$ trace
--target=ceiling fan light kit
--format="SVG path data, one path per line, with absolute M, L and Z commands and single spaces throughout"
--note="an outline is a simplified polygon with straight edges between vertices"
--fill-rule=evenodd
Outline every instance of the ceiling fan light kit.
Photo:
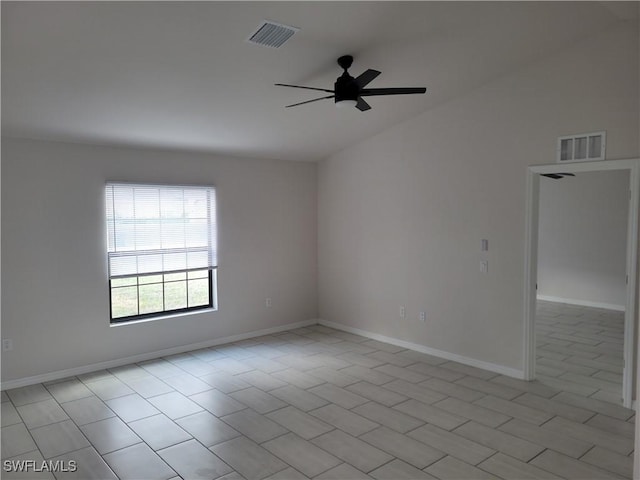
M 337 63 L 345 71 L 337 79 L 334 85 L 334 90 L 278 83 L 276 86 L 281 86 L 319 91 L 333 94 L 322 97 L 285 106 L 288 108 L 318 101 L 320 100 L 333 98 L 336 106 L 340 107 L 353 106 L 362 111 L 370 110 L 371 106 L 361 97 L 368 96 L 401 95 L 408 94 L 424 94 L 427 88 L 421 87 L 397 88 L 386 88 L 368 89 L 364 88 L 382 72 L 370 68 L 354 79 L 347 71 L 353 63 L 353 57 L 350 55 L 345 55 L 338 58 Z

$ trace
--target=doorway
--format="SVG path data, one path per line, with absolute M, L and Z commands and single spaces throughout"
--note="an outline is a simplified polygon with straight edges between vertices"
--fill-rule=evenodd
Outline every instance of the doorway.
M 623 332 L 622 405 L 628 408 L 632 407 L 633 390 L 635 331 L 636 274 L 639 182 L 639 173 L 640 159 L 631 159 L 580 163 L 544 165 L 529 167 L 527 177 L 526 261 L 525 266 L 525 284 L 524 373 L 527 380 L 536 379 L 536 316 L 539 305 L 542 314 L 554 304 L 538 305 L 537 299 L 539 247 L 541 177 L 546 181 L 548 176 L 555 178 L 560 174 L 578 175 L 599 172 L 625 171 L 628 175 L 629 199 L 627 221 L 625 254 L 626 286 L 623 300 Z M 562 332 L 552 336 L 558 338 L 562 344 Z M 546 368 L 542 366 L 541 378 Z M 585 349 L 589 350 L 589 344 L 585 343 Z M 590 305 L 583 305 L 587 310 Z M 546 300 L 557 300 L 551 297 Z M 608 306 L 602 304 L 595 307 Z

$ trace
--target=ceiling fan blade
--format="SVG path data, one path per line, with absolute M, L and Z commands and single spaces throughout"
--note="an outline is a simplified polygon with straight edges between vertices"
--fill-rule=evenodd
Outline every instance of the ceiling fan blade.
M 361 90 L 360 93 L 361 96 L 371 96 L 390 95 L 413 94 L 423 94 L 426 92 L 426 88 L 423 87 L 419 88 L 412 88 L 388 88 L 366 89 Z
M 286 108 L 297 106 L 305 104 L 314 102 L 325 99 L 334 98 L 334 95 L 329 95 L 331 96 L 327 96 L 314 99 L 289 105 L 286 106 Z
M 326 89 L 311 87 L 293 85 L 277 83 L 276 86 L 283 86 L 287 87 L 305 89 L 319 91 L 331 93 L 334 93 L 334 90 L 330 90 Z
M 373 69 L 369 69 L 355 79 L 356 84 L 361 88 L 362 88 L 368 84 L 378 76 L 381 72 Z
M 365 100 L 360 97 L 358 97 L 357 101 L 356 108 L 362 111 L 370 110 L 372 108 L 371 107 Z

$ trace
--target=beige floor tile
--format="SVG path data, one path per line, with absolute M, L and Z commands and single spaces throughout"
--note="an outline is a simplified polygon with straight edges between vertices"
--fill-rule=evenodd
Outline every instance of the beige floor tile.
M 338 355 L 338 357 L 353 364 L 353 365 L 371 369 L 384 364 L 384 362 L 365 355 L 371 352 L 363 352 L 357 353 L 352 351 Z
M 560 479 L 562 478 L 548 471 L 516 459 L 508 455 L 497 453 L 477 466 L 483 470 L 489 472 L 503 479 L 535 480 L 546 479 Z
M 542 428 L 549 431 L 562 434 L 598 445 L 624 455 L 628 455 L 634 448 L 634 443 L 632 438 L 621 437 L 597 428 L 564 419 L 560 417 L 556 417 L 543 425 Z
M 1 453 L 2 459 L 13 457 L 33 451 L 37 449 L 36 445 L 33 440 L 27 429 L 23 423 L 19 423 L 10 426 L 2 427 L 1 434 Z
M 545 385 L 536 380 L 537 381 L 525 381 L 500 375 L 491 379 L 490 382 L 495 383 L 526 392 L 545 398 L 551 398 L 559 393 L 558 389 Z
M 292 368 L 275 372 L 272 375 L 285 382 L 305 390 L 319 385 L 323 384 L 324 380 L 318 378 L 299 371 Z
M 478 405 L 505 415 L 523 420 L 536 425 L 540 425 L 553 417 L 554 415 L 531 407 L 493 396 L 488 395 L 474 402 L 474 405 Z
M 293 385 L 289 385 L 270 391 L 269 393 L 283 401 L 301 410 L 306 411 L 312 410 L 328 404 L 328 401 Z
M 489 473 L 450 456 L 447 456 L 425 469 L 425 471 L 433 475 L 440 480 L 498 480 L 497 477 Z M 518 477 L 504 477 L 507 478 L 520 478 Z
M 411 480 L 434 479 L 435 477 L 401 460 L 396 459 L 370 472 L 370 476 L 378 480 Z
M 146 370 L 135 364 L 130 364 L 122 366 L 107 369 L 110 373 L 126 383 L 129 380 L 137 379 L 138 378 L 148 377 L 151 375 Z
M 144 369 L 151 374 L 161 379 L 177 375 L 184 373 L 184 371 L 170 362 L 162 359 L 153 360 L 142 362 L 137 365 Z
M 242 389 L 249 388 L 251 385 L 238 377 L 225 372 L 217 372 L 215 373 L 202 376 L 199 378 L 213 387 L 217 390 L 226 394 Z
M 345 432 L 354 436 L 358 436 L 379 427 L 380 425 L 352 412 L 334 404 L 330 404 L 309 412 L 309 414 L 318 418 L 331 425 L 340 429 Z
M 376 351 L 366 355 L 370 357 L 380 361 L 401 367 L 405 367 L 416 363 L 416 360 L 412 359 L 408 357 L 397 354 L 387 352 L 383 351 Z
M 278 423 L 290 431 L 296 434 L 303 439 L 308 440 L 334 429 L 335 427 L 324 422 L 319 419 L 291 406 L 288 406 L 265 415 L 270 419 Z
M 52 459 L 55 462 L 59 461 L 65 465 L 69 466 L 71 461 L 74 461 L 77 468 L 75 471 L 69 471 L 65 473 L 56 473 L 57 480 L 119 480 L 100 455 L 91 447 L 87 447 L 79 450 L 73 451 Z
M 159 410 L 172 419 L 178 418 L 196 413 L 202 410 L 201 406 L 178 392 L 173 392 L 149 398 L 148 401 Z M 194 399 L 198 398 L 205 408 L 211 407 L 211 403 L 204 400 L 210 391 L 194 395 L 192 398 Z
M 381 427 L 358 437 L 359 438 L 389 454 L 406 462 L 417 468 L 422 469 L 446 455 L 442 451 L 431 447 L 406 435 L 404 435 L 385 427 Z
M 339 465 L 315 477 L 314 480 L 367 480 L 373 478 L 368 475 L 345 463 Z
M 112 376 L 113 377 L 86 383 L 86 385 L 93 393 L 103 400 L 107 400 L 135 393 L 132 389 L 127 386 L 124 382 Z
M 430 389 L 430 390 L 439 392 L 447 396 L 449 396 L 468 402 L 473 402 L 485 396 L 485 394 L 475 390 L 468 388 L 456 383 L 453 383 L 436 378 L 431 378 L 419 384 L 421 385 Z
M 67 381 L 48 385 L 47 388 L 51 395 L 55 398 L 57 402 L 62 403 L 86 397 L 93 396 L 93 392 L 86 387 L 81 381 L 77 379 Z
M 261 443 L 281 435 L 287 433 L 287 429 L 265 416 L 250 409 L 246 409 L 220 418 L 223 421 L 244 435 L 257 443 Z
M 3 466 L 1 478 L 4 480 L 56 480 L 52 472 L 41 469 L 43 471 L 35 471 L 35 468 L 24 468 L 26 465 L 22 462 L 35 462 L 34 466 L 42 466 L 44 459 L 38 450 L 35 450 L 7 459 L 8 464 L 3 462 Z
M 154 450 L 158 450 L 190 439 L 193 437 L 164 415 L 160 414 L 135 421 L 129 423 L 129 427 L 140 437 Z
M 532 408 L 558 415 L 567 419 L 582 423 L 586 421 L 594 415 L 594 412 L 589 410 L 567 404 L 553 399 L 549 399 L 529 393 L 526 393 L 513 400 L 516 403 L 528 406 Z
M 328 452 L 366 473 L 371 471 L 392 460 L 392 456 L 368 444 L 339 430 L 335 430 L 312 440 L 313 443 Z
M 622 477 L 561 454 L 551 450 L 547 450 L 530 462 L 532 465 L 537 466 L 564 478 L 575 479 L 593 479 L 602 480 L 614 478 L 618 479 Z
M 32 403 L 17 407 L 18 412 L 22 418 L 27 428 L 31 429 L 65 420 L 69 418 L 65 412 L 54 399 L 51 399 L 40 402 Z
M 288 433 L 262 444 L 262 446 L 294 468 L 309 477 L 314 477 L 340 464 L 342 462 L 337 458 L 318 447 L 292 433 Z
M 423 425 L 423 421 L 394 409 L 381 405 L 375 402 L 368 402 L 351 410 L 355 413 L 398 432 L 403 433 Z
M 177 473 L 171 468 L 154 452 L 146 445 L 141 443 L 105 455 L 104 459 L 120 480 L 129 480 L 152 479 L 163 480 L 173 478 Z
M 580 459 L 581 461 L 616 474 L 626 478 L 632 478 L 633 474 L 633 458 L 615 453 L 601 447 L 596 446 Z
M 369 401 L 368 399 L 337 386 L 329 384 L 325 384 L 309 389 L 309 392 L 323 398 L 329 402 L 335 404 L 344 408 L 349 409 L 365 403 Z
M 635 432 L 635 425 L 626 421 L 620 420 L 600 414 L 597 414 L 585 423 L 588 425 L 611 433 L 629 438 L 634 438 Z
M 147 398 L 167 393 L 173 392 L 174 389 L 161 380 L 149 374 L 147 376 L 122 380 L 132 389 L 142 397 Z
M 501 452 L 516 458 L 526 463 L 545 449 L 533 443 L 532 443 L 501 431 L 490 428 L 472 421 L 461 426 L 454 430 L 455 433 L 487 447 Z
M 465 377 L 465 374 L 427 363 L 422 362 L 418 362 L 406 367 L 410 370 L 421 374 L 429 378 L 437 378 L 448 382 L 452 382 Z M 447 362 L 445 361 L 441 363 Z
M 468 464 L 476 465 L 494 454 L 495 450 L 459 435 L 440 428 L 434 425 L 427 424 L 408 433 L 409 436 L 421 442 L 458 459 Z
M 508 421 L 511 417 L 498 412 L 451 397 L 436 403 L 433 406 L 470 420 L 474 420 L 479 423 L 494 428 Z
M 365 381 L 360 381 L 346 387 L 345 388 L 349 391 L 368 399 L 373 400 L 380 404 L 390 407 L 407 400 L 407 397 L 389 389 L 369 383 Z
M 232 469 L 216 455 L 195 440 L 191 440 L 160 450 L 157 453 L 167 464 L 183 478 L 197 480 L 209 480 L 213 478 L 217 478 L 228 473 L 231 473 Z
M 239 378 L 245 381 L 249 384 L 261 390 L 268 392 L 268 391 L 287 386 L 287 383 L 261 370 L 255 370 L 238 375 Z
M 61 405 L 62 407 L 73 421 L 78 425 L 82 425 L 101 420 L 115 416 L 115 414 L 102 400 L 95 396 L 69 401 Z
M 23 421 L 18 412 L 10 401 L 6 402 L 2 402 L 0 420 L 1 418 L 1 426 L 3 427 L 20 423 Z
M 265 478 L 264 480 L 308 480 L 308 477 L 304 475 L 300 472 L 290 467 L 289 467 Z M 320 478 L 319 476 L 315 478 Z
M 473 376 L 485 380 L 489 380 L 497 375 L 496 373 L 474 367 L 451 361 L 439 365 L 442 366 L 441 367 L 471 376 Z
M 259 413 L 264 414 L 287 406 L 288 405 L 276 397 L 275 397 L 255 387 L 251 387 L 246 389 L 230 393 L 229 396 L 254 410 Z
M 375 385 L 382 385 L 394 380 L 395 377 L 390 376 L 372 369 L 359 365 L 352 365 L 341 370 L 343 372 L 349 375 L 365 381 Z
M 383 388 L 414 399 L 424 403 L 431 404 L 444 399 L 447 395 L 437 392 L 422 385 L 409 382 L 397 379 L 382 386 Z
M 83 434 L 70 419 L 65 421 L 41 427 L 31 430 L 31 434 L 44 458 L 48 459 L 89 446 L 89 443 Z
M 200 442 L 207 447 L 226 441 L 241 435 L 240 433 L 207 411 L 202 411 L 198 413 L 177 419 L 176 423 Z
M 544 447 L 550 448 L 556 451 L 575 458 L 579 458 L 594 446 L 592 443 L 551 431 L 518 419 L 514 419 L 500 426 L 499 430 L 532 442 Z
M 308 371 L 307 373 L 311 375 L 319 378 L 336 386 L 343 388 L 358 382 L 360 379 L 336 369 L 327 367 L 320 367 Z
M 85 425 L 81 427 L 82 432 L 101 455 L 138 443 L 142 441 L 123 421 L 116 417 L 114 417 Z
M 128 423 L 143 418 L 159 414 L 160 412 L 150 403 L 139 395 L 137 394 L 133 394 L 109 400 L 105 402 L 109 408 L 113 411 L 124 421 Z
M 512 400 L 523 393 L 519 390 L 502 385 L 500 385 L 494 382 L 483 380 L 470 376 L 468 376 L 454 382 L 457 384 L 473 390 L 507 400 Z
M 163 381 L 177 391 L 186 396 L 188 396 L 206 391 L 212 389 L 211 385 L 189 374 L 183 372 L 180 374 L 164 378 Z
M 422 374 L 415 372 L 404 367 L 400 367 L 395 365 L 386 364 L 373 368 L 375 370 L 393 377 L 400 379 L 405 380 L 412 383 L 418 383 L 427 380 L 428 377 Z
M 288 465 L 259 445 L 245 437 L 239 437 L 211 447 L 211 450 L 235 470 L 248 480 L 256 480 L 264 478 L 286 469 Z
M 451 430 L 463 424 L 469 419 L 449 413 L 446 411 L 413 399 L 396 405 L 392 408 L 424 421 L 430 423 L 447 430 Z
M 21 406 L 30 403 L 40 402 L 53 398 L 46 388 L 41 384 L 36 384 L 5 391 L 15 406 Z
M 616 405 L 608 402 L 588 398 L 568 392 L 560 392 L 552 399 L 554 400 L 562 402 L 566 404 L 586 409 L 619 419 L 625 420 L 634 414 L 633 410 L 625 408 L 620 405 Z

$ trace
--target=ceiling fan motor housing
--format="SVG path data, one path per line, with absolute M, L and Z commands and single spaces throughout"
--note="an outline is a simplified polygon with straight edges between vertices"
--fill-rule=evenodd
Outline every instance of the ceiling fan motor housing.
M 347 100 L 357 101 L 359 96 L 360 89 L 354 78 L 352 77 L 345 71 L 336 81 L 334 85 L 335 97 L 335 101 L 336 103 Z

